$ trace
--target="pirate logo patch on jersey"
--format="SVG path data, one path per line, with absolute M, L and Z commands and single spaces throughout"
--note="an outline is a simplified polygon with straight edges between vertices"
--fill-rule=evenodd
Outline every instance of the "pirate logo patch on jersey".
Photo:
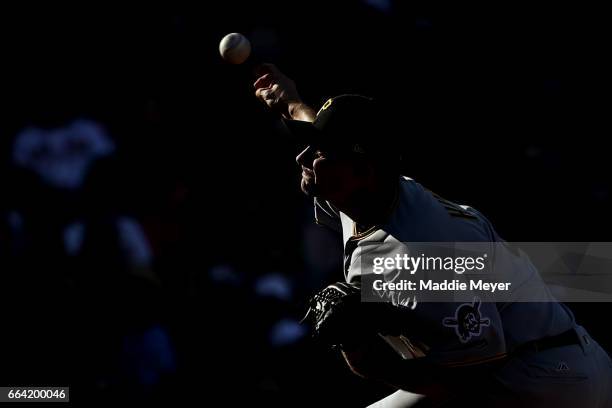
M 454 318 L 450 317 L 444 318 L 442 323 L 446 327 L 454 327 L 457 335 L 462 343 L 466 343 L 473 337 L 481 335 L 483 325 L 484 326 L 490 326 L 490 319 L 482 317 L 480 311 L 481 300 L 474 297 L 474 302 L 460 305 L 456 310 Z

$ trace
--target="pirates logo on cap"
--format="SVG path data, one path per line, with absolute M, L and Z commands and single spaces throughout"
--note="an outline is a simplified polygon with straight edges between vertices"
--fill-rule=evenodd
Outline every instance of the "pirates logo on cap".
M 317 115 L 321 112 L 329 108 L 333 101 L 333 99 L 329 98 L 331 99 L 328 99 L 317 113 Z

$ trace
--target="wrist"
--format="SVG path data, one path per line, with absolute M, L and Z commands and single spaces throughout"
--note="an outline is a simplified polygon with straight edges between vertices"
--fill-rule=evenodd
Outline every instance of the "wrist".
M 316 116 L 316 114 L 313 109 L 301 101 L 296 101 L 288 104 L 288 111 L 289 119 L 296 120 L 307 121 L 312 122 Z

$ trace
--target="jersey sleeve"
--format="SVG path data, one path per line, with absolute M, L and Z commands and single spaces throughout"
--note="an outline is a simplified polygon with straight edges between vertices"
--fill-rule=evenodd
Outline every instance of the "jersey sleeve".
M 315 198 L 314 201 L 314 206 L 315 222 L 320 225 L 327 227 L 338 233 L 342 233 L 342 229 L 341 224 L 340 215 L 339 211 L 332 206 L 329 202 Z

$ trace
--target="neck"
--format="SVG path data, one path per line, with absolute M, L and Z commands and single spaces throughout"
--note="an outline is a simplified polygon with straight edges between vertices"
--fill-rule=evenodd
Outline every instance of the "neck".
M 394 180 L 387 182 L 376 183 L 369 186 L 356 192 L 343 202 L 337 203 L 332 202 L 338 209 L 347 215 L 360 226 L 367 227 L 384 223 L 391 213 L 397 197 L 399 185 L 398 180 Z

